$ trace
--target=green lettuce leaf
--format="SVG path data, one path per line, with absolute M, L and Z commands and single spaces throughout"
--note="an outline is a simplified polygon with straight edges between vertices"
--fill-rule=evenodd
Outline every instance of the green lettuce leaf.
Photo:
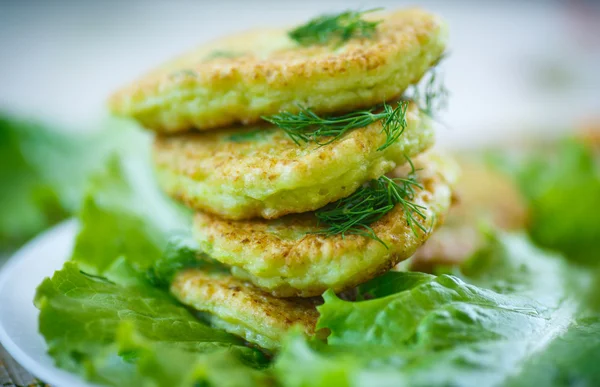
M 529 386 L 533 385 L 546 386 L 597 386 L 600 382 L 600 369 L 598 365 L 600 353 L 600 320 L 599 316 L 583 317 L 573 321 L 566 331 L 551 341 L 545 349 L 530 357 L 519 367 L 519 371 L 509 378 L 505 384 L 509 386 Z
M 592 360 L 577 362 L 580 345 L 587 359 L 600 360 L 599 340 L 589 340 L 589 336 L 600 335 L 597 315 L 586 316 L 581 295 L 590 279 L 587 274 L 569 266 L 560 258 L 536 249 L 522 236 L 500 235 L 488 253 L 475 257 L 466 270 L 471 276 L 460 272 L 461 278 L 449 275 L 432 276 L 413 273 L 391 273 L 374 281 L 368 286 L 379 291 L 376 299 L 354 302 L 342 300 L 330 292 L 325 293 L 318 327 L 331 330 L 327 346 L 294 338 L 286 345 L 275 365 L 276 374 L 288 386 L 328 385 L 333 377 L 339 386 L 381 385 L 442 386 L 451 385 L 470 386 L 493 385 L 565 385 L 565 381 L 576 380 L 579 385 L 598 385 L 600 373 Z M 553 358 L 560 364 L 550 373 L 544 371 L 551 366 Z M 493 279 L 494 271 L 501 275 Z
M 257 367 L 265 361 L 259 352 L 244 346 L 242 340 L 223 331 L 211 329 L 178 304 L 165 292 L 146 286 L 122 286 L 103 278 L 84 274 L 74 262 L 67 262 L 62 270 L 56 272 L 52 278 L 45 279 L 36 292 L 35 303 L 40 310 L 39 328 L 48 345 L 49 354 L 54 357 L 58 366 L 76 372 L 83 373 L 91 380 L 113 385 L 138 385 L 140 378 L 163 378 L 168 369 L 159 369 L 172 365 L 176 358 L 164 355 L 169 352 L 197 368 L 208 359 L 202 354 L 218 352 L 221 359 L 230 357 L 238 362 L 242 361 Z M 138 344 L 122 343 L 124 339 L 137 340 Z M 247 365 L 240 363 L 237 367 L 252 372 Z M 123 334 L 123 330 L 135 331 L 135 336 Z M 156 370 L 156 374 L 151 374 L 152 369 Z
M 594 152 L 593 146 L 580 140 L 570 139 L 559 143 L 554 147 L 533 152 L 518 158 L 511 154 L 495 153 L 490 156 L 493 164 L 505 170 L 515 177 L 528 201 L 531 219 L 529 227 L 529 232 L 534 242 L 540 245 L 561 252 L 570 259 L 581 264 L 592 265 L 600 265 L 600 244 L 597 239 L 600 234 L 600 217 L 594 215 L 600 196 L 600 156 Z
M 155 184 L 147 157 L 114 157 L 110 159 L 105 169 L 99 172 L 92 177 L 87 189 L 79 216 L 80 230 L 77 237 L 72 259 L 77 262 L 87 272 L 101 276 L 118 258 L 123 257 L 138 272 L 143 273 L 151 269 L 156 261 L 163 255 L 171 238 L 185 237 L 190 233 L 191 223 L 191 213 L 164 196 Z
M 225 267 L 201 253 L 197 244 L 191 236 L 191 211 L 176 203 L 161 192 L 155 182 L 146 151 L 134 157 L 116 156 L 109 159 L 106 167 L 93 175 L 90 179 L 79 216 L 80 227 L 71 259 L 77 262 L 84 271 L 97 275 L 107 275 L 110 270 L 113 281 L 118 271 L 120 259 L 126 263 L 125 270 L 132 269 L 138 281 L 142 277 L 154 286 L 168 288 L 173 276 L 179 271 L 188 267 L 201 267 L 207 270 L 226 271 Z M 118 275 L 120 280 L 127 281 L 122 275 Z
M 271 384 L 271 379 L 268 373 L 252 368 L 231 350 L 222 350 L 205 353 L 190 352 L 168 346 L 145 339 L 129 324 L 123 324 L 117 334 L 117 341 L 120 353 L 136 353 L 136 361 L 137 379 L 134 385 L 139 386 L 200 386 L 239 387 L 265 385 Z
M 591 146 L 575 141 L 562 143 L 554 157 L 541 157 L 533 161 L 525 168 L 520 177 L 521 185 L 528 196 L 532 214 L 530 232 L 533 239 L 536 243 L 562 252 L 578 262 L 596 265 L 600 263 L 600 244 L 597 239 L 600 234 L 600 216 L 594 216 L 594 209 L 598 204 L 600 196 L 600 158 L 595 157 Z
M 45 125 L 29 121 L 21 120 L 0 114 L 0 179 L 3 183 L 0 192 L 0 250 L 9 250 L 46 228 L 71 215 L 78 209 L 88 176 L 101 165 L 108 154 L 122 147 L 126 148 L 139 146 L 145 136 L 120 122 L 111 121 L 106 123 L 112 129 L 89 132 L 62 132 L 54 130 Z
M 428 274 L 417 272 L 404 272 L 401 276 L 396 272 L 388 272 L 375 279 L 363 284 L 359 285 L 358 290 L 358 299 L 365 299 L 378 298 L 408 290 L 422 283 L 428 282 L 435 278 L 434 276 Z
M 0 178 L 3 183 L 0 192 L 0 250 L 6 250 L 22 242 L 36 233 L 66 217 L 74 209 L 75 205 L 70 196 L 62 197 L 61 187 L 54 183 L 49 175 L 52 167 L 59 168 L 68 167 L 66 174 L 72 169 L 61 156 L 72 151 L 72 141 L 63 141 L 62 136 L 50 132 L 47 128 L 28 123 L 19 122 L 0 115 Z M 41 162 L 36 156 L 42 149 L 49 159 Z M 72 187 L 78 184 L 76 173 Z
M 175 275 L 180 271 L 184 269 L 193 267 L 208 271 L 229 272 L 229 268 L 201 253 L 197 244 L 190 236 L 181 235 L 177 235 L 171 237 L 161 255 L 146 272 L 146 278 L 152 285 L 166 289 L 169 287 Z
M 58 366 L 82 374 L 88 379 L 105 384 L 146 386 L 249 385 L 269 379 L 268 374 L 254 369 L 263 367 L 267 362 L 261 352 L 245 346 L 242 340 L 223 331 L 210 328 L 170 296 L 167 289 L 173 275 L 184 267 L 202 265 L 213 270 L 224 270 L 212 261 L 199 261 L 197 247 L 190 237 L 190 213 L 163 195 L 155 184 L 149 165 L 147 152 L 132 156 L 113 156 L 104 168 L 93 175 L 87 187 L 79 217 L 80 228 L 70 262 L 39 286 L 35 302 L 40 311 L 40 329 Z

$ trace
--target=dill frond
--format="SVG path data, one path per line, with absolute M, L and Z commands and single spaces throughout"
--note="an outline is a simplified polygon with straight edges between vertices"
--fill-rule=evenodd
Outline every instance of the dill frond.
M 428 72 L 418 84 L 412 87 L 408 94 L 410 98 L 418 105 L 421 111 L 430 117 L 435 118 L 437 113 L 446 108 L 449 95 L 449 92 L 445 85 L 436 63 L 436 66 L 431 68 Z
M 380 10 L 380 8 L 363 11 L 347 11 L 336 14 L 331 14 L 319 16 L 300 26 L 288 32 L 288 35 L 291 39 L 304 46 L 318 44 L 325 44 L 334 41 L 343 43 L 355 37 L 364 37 L 369 38 L 374 35 L 377 25 L 382 21 L 366 21 L 361 18 L 364 14 Z
M 387 247 L 383 241 L 378 237 L 370 225 L 379 220 L 397 205 L 402 205 L 407 224 L 416 236 L 419 230 L 426 233 L 431 231 L 421 224 L 418 219 L 426 220 L 425 207 L 413 202 L 416 190 L 423 188 L 417 180 L 417 175 L 413 163 L 407 158 L 412 170 L 405 178 L 391 178 L 384 176 L 373 180 L 360 188 L 350 196 L 339 200 L 315 211 L 319 224 L 328 226 L 323 230 L 314 233 L 328 236 L 353 234 L 365 236 L 375 240 Z
M 386 134 L 386 142 L 376 150 L 380 151 L 387 148 L 397 141 L 404 131 L 407 125 L 406 116 L 409 103 L 408 101 L 400 101 L 395 109 L 384 103 L 384 112 L 385 116 L 383 119 L 383 127 L 382 131 Z
M 321 117 L 308 108 L 300 107 L 299 113 L 282 112 L 278 114 L 261 118 L 275 125 L 285 131 L 294 142 L 299 145 L 303 142 L 314 142 L 321 146 L 329 144 L 353 129 L 362 128 L 382 119 L 382 132 L 386 134 L 386 141 L 377 150 L 383 150 L 390 146 L 400 137 L 407 125 L 406 114 L 409 101 L 399 101 L 396 107 L 383 103 L 383 111 L 375 114 L 375 108 L 356 111 L 342 115 Z

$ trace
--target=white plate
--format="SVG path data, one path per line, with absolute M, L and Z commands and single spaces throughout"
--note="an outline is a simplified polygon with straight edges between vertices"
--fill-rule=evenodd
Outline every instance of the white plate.
M 15 360 L 31 373 L 45 382 L 54 386 L 65 387 L 69 386 L 90 387 L 95 385 L 87 383 L 78 376 L 54 367 L 53 359 L 47 355 L 45 343 L 37 328 L 38 322 L 38 311 L 33 304 L 35 290 L 45 277 L 52 276 L 55 270 L 60 269 L 69 256 L 72 248 L 77 227 L 77 223 L 72 220 L 63 223 L 42 234 L 27 244 L 12 257 L 4 266 L 0 272 L 0 342 Z

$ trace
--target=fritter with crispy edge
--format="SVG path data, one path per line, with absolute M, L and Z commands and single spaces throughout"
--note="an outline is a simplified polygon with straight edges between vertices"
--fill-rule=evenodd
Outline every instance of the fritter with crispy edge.
M 203 130 L 229 126 L 235 123 L 249 124 L 259 121 L 261 116 L 276 114 L 281 111 L 297 112 L 300 106 L 310 107 L 316 114 L 335 113 L 368 107 L 399 97 L 409 85 L 417 83 L 426 71 L 439 60 L 445 50 L 447 37 L 445 23 L 438 17 L 419 9 L 410 9 L 383 14 L 370 14 L 364 17 L 373 20 L 381 20 L 373 37 L 353 38 L 342 44 L 303 46 L 290 39 L 286 30 L 264 29 L 236 34 L 199 47 L 161 66 L 114 94 L 109 101 L 109 107 L 115 114 L 133 118 L 147 128 L 165 133 L 186 131 L 193 128 Z
M 451 186 L 457 173 L 455 164 L 450 159 L 432 154 L 420 156 L 415 163 L 423 189 L 416 192 L 412 202 L 422 206 L 427 219 L 415 218 L 428 232 L 409 226 L 402 205 L 398 204 L 378 221 L 370 225 L 385 246 L 378 241 L 362 235 L 319 235 L 311 232 L 322 230 L 324 226 L 318 226 L 314 213 L 294 214 L 274 220 L 257 220 L 237 221 L 225 220 L 211 214 L 197 213 L 194 220 L 194 235 L 203 251 L 215 259 L 231 267 L 233 275 L 247 280 L 278 297 L 288 297 L 297 296 L 306 297 L 318 295 L 330 288 L 337 292 L 351 288 L 388 270 L 401 261 L 413 255 L 416 249 L 424 243 L 433 231 L 443 220 L 451 204 Z
M 324 146 L 313 143 L 303 143 L 297 146 L 281 129 L 273 128 L 257 132 L 255 127 L 231 130 L 158 137 L 155 142 L 153 155 L 158 181 L 165 192 L 194 209 L 215 214 L 228 219 L 247 219 L 258 217 L 273 219 L 287 214 L 311 211 L 351 194 L 365 182 L 383 175 L 397 166 L 406 162 L 406 156 L 413 157 L 432 146 L 434 140 L 429 118 L 419 111 L 415 104 L 411 104 L 407 110 L 407 127 L 396 142 L 382 151 L 377 149 L 385 142 L 386 136 L 382 131 L 382 122 L 376 122 L 366 127 L 352 130 L 340 138 Z
M 282 338 L 289 329 L 294 326 L 299 326 L 306 335 L 311 336 L 315 335 L 315 327 L 319 314 L 315 307 L 323 302 L 321 298 L 304 299 L 300 298 L 280 299 L 262 291 L 251 284 L 223 273 L 210 273 L 195 269 L 189 269 L 181 272 L 176 275 L 171 285 L 171 292 L 182 303 L 202 312 L 208 313 L 212 325 L 237 335 L 249 342 L 270 350 L 278 349 Z M 324 336 L 325 332 L 319 331 L 318 337 Z

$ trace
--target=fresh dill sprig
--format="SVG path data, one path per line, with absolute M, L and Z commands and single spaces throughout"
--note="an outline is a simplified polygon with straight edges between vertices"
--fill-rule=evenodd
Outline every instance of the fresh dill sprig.
M 339 200 L 315 211 L 319 224 L 328 226 L 323 230 L 314 233 L 328 236 L 352 234 L 360 235 L 374 239 L 388 248 L 369 225 L 379 220 L 397 205 L 402 205 L 407 223 L 416 236 L 419 228 L 423 233 L 430 230 L 419 222 L 417 217 L 425 221 L 426 217 L 424 213 L 425 207 L 413 202 L 416 189 L 424 189 L 417 180 L 416 170 L 411 160 L 407 157 L 411 170 L 406 178 L 391 178 L 384 176 L 373 180 L 360 188 L 348 197 Z
M 383 107 L 385 116 L 383 119 L 382 132 L 386 134 L 386 142 L 377 149 L 379 151 L 383 150 L 395 143 L 403 133 L 407 125 L 406 116 L 409 103 L 408 101 L 400 101 L 395 109 L 384 103 Z
M 355 37 L 364 37 L 369 38 L 374 35 L 377 25 L 382 21 L 368 21 L 361 19 L 364 14 L 380 10 L 380 8 L 363 11 L 347 11 L 336 14 L 331 14 L 319 16 L 300 26 L 288 32 L 288 36 L 295 41 L 304 46 L 318 44 L 324 44 L 334 40 L 340 42 L 345 42 Z
M 299 113 L 282 112 L 275 115 L 261 118 L 281 128 L 298 146 L 303 142 L 314 142 L 321 146 L 329 144 L 341 137 L 350 130 L 365 127 L 375 122 L 382 120 L 382 132 L 386 134 L 386 141 L 377 150 L 383 150 L 393 144 L 402 134 L 407 125 L 406 116 L 409 101 L 399 101 L 396 107 L 384 103 L 382 112 L 376 112 L 375 108 L 356 111 L 342 115 L 321 117 L 308 108 L 300 106 Z M 323 142 L 321 138 L 327 139 Z
M 449 91 L 445 86 L 443 79 L 439 71 L 438 64 L 447 55 L 443 55 L 438 61 L 427 73 L 417 85 L 414 85 L 408 93 L 409 97 L 414 101 L 422 112 L 431 117 L 435 118 L 437 112 L 446 108 L 449 95 Z

